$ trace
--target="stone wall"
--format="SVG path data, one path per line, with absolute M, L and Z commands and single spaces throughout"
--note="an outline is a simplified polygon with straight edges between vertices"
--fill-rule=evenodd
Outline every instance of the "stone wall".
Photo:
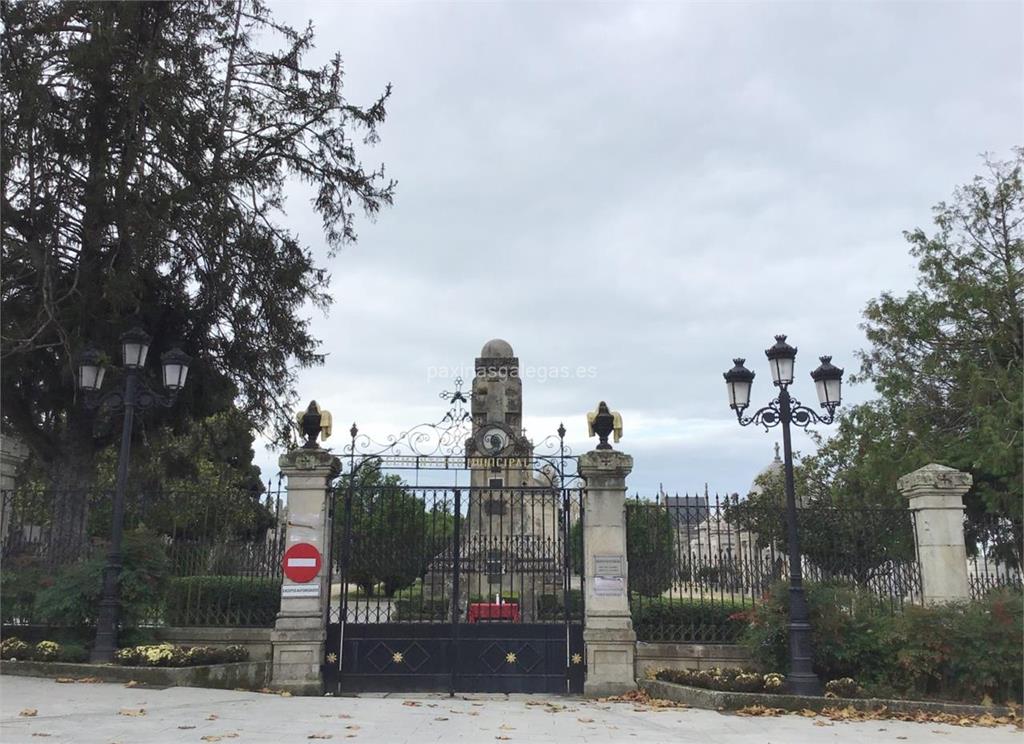
M 750 669 L 754 667 L 751 657 L 743 647 L 732 644 L 701 644 L 637 642 L 635 661 L 636 679 L 641 680 L 647 678 L 649 674 L 661 669 L 690 669 L 697 670 L 715 667 L 739 667 Z
M 248 649 L 250 661 L 265 661 L 271 658 L 271 628 L 227 627 L 163 627 L 154 629 L 154 634 L 157 641 L 171 643 L 184 646 L 200 646 L 225 647 L 231 645 L 239 645 Z

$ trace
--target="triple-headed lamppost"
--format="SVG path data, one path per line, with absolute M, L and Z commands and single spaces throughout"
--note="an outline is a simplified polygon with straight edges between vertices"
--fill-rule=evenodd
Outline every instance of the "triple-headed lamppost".
M 816 385 L 820 406 L 828 412 L 823 417 L 790 396 L 788 389 L 794 378 L 794 363 L 797 349 L 787 344 L 785 335 L 776 335 L 776 344 L 766 351 L 774 383 L 780 390 L 778 397 L 748 417 L 742 414 L 749 405 L 751 388 L 755 374 L 744 366 L 745 358 L 734 359 L 734 367 L 725 373 L 730 405 L 742 426 L 757 423 L 767 429 L 782 424 L 783 437 L 788 555 L 790 577 L 789 600 L 789 642 L 790 670 L 786 680 L 787 691 L 792 694 L 821 695 L 822 684 L 812 669 L 812 648 L 808 609 L 802 585 L 801 551 L 799 547 L 790 424 L 805 428 L 811 424 L 831 424 L 841 400 L 841 385 L 843 370 L 831 364 L 831 356 L 820 357 L 821 365 L 810 374 Z
M 88 408 L 106 407 L 114 411 L 123 409 L 123 424 L 112 515 L 111 544 L 103 574 L 102 596 L 99 605 L 95 641 L 90 660 L 95 663 L 112 662 L 117 644 L 117 628 L 120 605 L 119 594 L 119 578 L 122 566 L 121 552 L 126 488 L 134 413 L 135 409 L 145 410 L 157 405 L 168 407 L 173 404 L 186 379 L 191 359 L 177 347 L 161 355 L 164 387 L 169 391 L 166 396 L 152 390 L 139 375 L 145 364 L 151 338 L 137 325 L 120 336 L 125 370 L 123 391 L 115 390 L 99 396 L 105 372 L 102 355 L 91 347 L 82 352 L 78 361 L 78 385 L 86 394 L 85 403 Z

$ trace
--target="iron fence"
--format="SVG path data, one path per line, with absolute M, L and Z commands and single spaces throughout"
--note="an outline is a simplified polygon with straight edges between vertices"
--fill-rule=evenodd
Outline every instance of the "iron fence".
M 964 528 L 967 546 L 967 570 L 971 599 L 979 599 L 993 590 L 1010 589 L 1021 591 L 1024 587 L 1021 568 L 1022 552 L 1021 524 L 992 514 L 979 517 L 965 517 Z
M 122 582 L 123 617 L 126 624 L 157 626 L 271 626 L 279 606 L 284 539 L 280 483 L 261 491 L 223 490 L 131 493 L 126 500 Z M 0 492 L 0 534 L 4 567 L 0 596 L 4 624 L 91 624 L 91 592 L 99 592 L 94 580 L 105 562 L 110 530 L 112 491 L 99 489 L 68 491 L 23 489 Z M 73 613 L 74 601 L 54 602 L 56 591 L 82 596 L 81 609 Z
M 745 627 L 747 611 L 764 601 L 772 586 L 789 579 L 784 506 L 705 495 L 642 500 L 638 497 L 627 502 L 626 513 L 630 603 L 638 639 L 648 641 L 693 642 L 734 642 Z M 921 600 L 920 572 L 915 551 L 913 515 L 905 509 L 855 508 L 816 503 L 798 508 L 804 582 L 825 582 L 846 585 L 893 611 Z

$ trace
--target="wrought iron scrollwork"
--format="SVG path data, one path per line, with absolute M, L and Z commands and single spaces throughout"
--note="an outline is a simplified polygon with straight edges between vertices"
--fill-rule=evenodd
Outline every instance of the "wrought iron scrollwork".
M 449 403 L 449 408 L 438 422 L 420 424 L 398 434 L 378 441 L 361 432 L 354 423 L 349 431 L 351 441 L 342 448 L 341 454 L 348 460 L 350 474 L 367 465 L 400 470 L 446 469 L 450 470 L 469 469 L 479 466 L 467 450 L 467 443 L 473 435 L 473 421 L 471 413 L 467 408 L 468 396 L 462 389 L 463 379 L 455 378 L 453 390 L 441 392 L 438 397 Z M 565 441 L 566 428 L 560 424 L 556 434 L 545 437 L 539 443 L 530 445 L 532 455 L 523 459 L 509 458 L 518 463 L 510 469 L 521 470 L 532 470 L 541 487 L 564 488 L 574 487 L 583 478 L 578 474 L 577 459 Z
M 177 398 L 177 390 L 173 390 L 165 395 L 158 392 L 149 387 L 142 379 L 137 376 L 134 382 L 134 389 L 114 390 L 101 394 L 94 392 L 87 393 L 84 399 L 84 404 L 87 409 L 93 410 L 101 408 L 116 411 L 123 409 L 127 405 L 131 405 L 140 410 L 147 410 L 158 406 L 168 408 L 174 404 Z
M 785 411 L 780 398 L 776 398 L 768 404 L 748 416 L 744 416 L 742 411 L 736 410 L 738 422 L 743 426 L 754 424 L 764 427 L 766 431 L 782 423 Z M 826 415 L 822 415 L 810 408 L 801 404 L 796 398 L 789 398 L 789 423 L 800 428 L 806 428 L 812 425 L 828 425 L 834 422 L 835 407 L 830 407 Z

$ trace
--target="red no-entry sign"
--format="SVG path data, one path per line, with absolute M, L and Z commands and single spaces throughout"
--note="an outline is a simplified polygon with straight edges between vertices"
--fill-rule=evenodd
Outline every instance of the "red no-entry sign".
M 298 543 L 288 548 L 283 556 L 283 569 L 285 576 L 294 582 L 305 583 L 314 579 L 319 572 L 322 564 L 321 554 L 314 545 L 307 543 Z

